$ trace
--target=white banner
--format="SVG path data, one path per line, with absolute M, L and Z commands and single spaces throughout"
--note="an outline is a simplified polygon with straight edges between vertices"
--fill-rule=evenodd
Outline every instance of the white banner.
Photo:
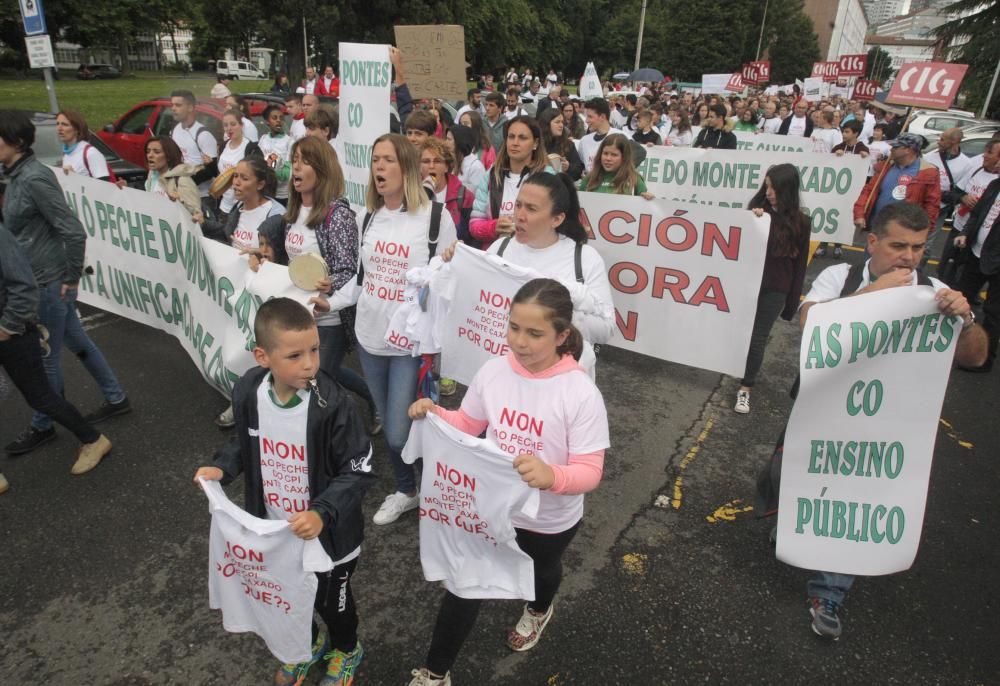
M 591 230 L 592 242 L 605 261 L 613 294 L 618 332 L 611 345 L 663 359 L 740 377 L 744 371 L 764 263 L 770 217 L 757 218 L 750 211 L 693 205 L 661 200 L 647 201 L 640 197 L 590 193 L 580 193 L 581 206 Z
M 776 554 L 779 560 L 798 567 L 849 574 L 882 575 L 909 569 L 919 545 L 939 415 L 962 322 L 957 318 L 945 318 L 937 309 L 932 287 L 900 287 L 815 305 L 809 310 L 800 350 L 801 387 L 786 430 L 782 465 Z
M 588 62 L 582 79 L 579 85 L 579 96 L 585 100 L 593 98 L 600 98 L 604 96 L 603 89 L 594 64 L 593 62 Z
M 732 75 L 730 72 L 723 74 L 702 74 L 701 90 L 703 95 L 718 94 L 724 94 L 728 95 L 726 88 Z
M 776 134 L 747 132 L 743 131 L 733 131 L 737 139 L 738 150 L 759 151 L 769 152 L 773 151 L 782 152 L 812 152 L 812 140 L 801 136 L 789 136 Z
M 870 162 L 856 155 L 835 156 L 830 154 L 769 151 L 718 150 L 671 146 L 655 146 L 647 149 L 647 158 L 637 167 L 650 191 L 659 197 L 677 201 L 724 207 L 744 208 L 764 183 L 765 172 L 776 163 L 791 163 L 797 167 L 801 175 L 800 196 L 803 208 L 811 217 L 813 240 L 850 244 L 854 235 L 853 206 L 864 186 Z
M 370 172 L 371 148 L 376 137 L 389 132 L 390 118 L 390 95 L 392 79 L 392 68 L 387 45 L 339 43 L 341 91 L 339 104 L 340 122 L 338 140 L 342 139 L 345 159 L 340 161 L 344 172 L 348 199 L 360 218 L 366 204 L 365 200 Z
M 806 101 L 816 102 L 821 98 L 824 85 L 822 77 L 808 77 L 803 82 L 802 95 Z
M 249 269 L 247 257 L 231 247 L 203 237 L 183 206 L 151 193 L 130 189 L 120 189 L 116 185 L 52 168 L 69 202 L 88 234 L 86 250 L 87 264 L 95 272 L 80 281 L 80 301 L 169 333 L 176 337 L 209 383 L 228 397 L 236 380 L 255 363 L 250 351 L 254 348 L 253 319 L 260 304 L 269 297 L 290 296 L 303 303 L 312 295 L 292 286 L 285 267 L 267 264 L 258 275 Z

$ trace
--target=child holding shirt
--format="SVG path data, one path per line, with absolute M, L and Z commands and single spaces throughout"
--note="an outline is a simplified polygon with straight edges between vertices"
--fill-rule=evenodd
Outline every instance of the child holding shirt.
M 261 305 L 254 322 L 255 358 L 259 366 L 246 373 L 235 386 L 232 396 L 238 432 L 215 456 L 213 466 L 201 467 L 194 476 L 227 484 L 243 473 L 246 511 L 257 517 L 288 520 L 293 534 L 307 540 L 318 537 L 335 568 L 320 575 L 314 607 L 326 625 L 325 631 L 313 624 L 312 658 L 305 663 L 280 665 L 272 682 L 278 686 L 301 684 L 311 667 L 321 659 L 329 663 L 320 686 L 348 686 L 365 653 L 357 637 L 358 618 L 349 582 L 358 561 L 363 534 L 362 498 L 374 479 L 370 466 L 371 444 L 350 399 L 319 366 L 319 336 L 313 315 L 303 306 L 287 298 L 275 298 Z M 283 443 L 305 451 L 305 464 L 289 465 L 269 454 L 268 447 Z
M 512 516 L 519 548 L 533 559 L 535 579 L 535 600 L 527 603 L 515 628 L 508 634 L 507 645 L 516 652 L 527 651 L 536 645 L 553 614 L 553 601 L 562 580 L 562 555 L 578 531 L 584 508 L 584 494 L 597 488 L 602 476 L 605 449 L 610 445 L 606 411 L 601 393 L 577 362 L 583 347 L 582 334 L 572 325 L 573 307 L 568 289 L 553 279 L 533 279 L 520 289 L 512 301 L 507 340 L 512 353 L 489 361 L 478 371 L 458 411 L 448 411 L 423 398 L 410 406 L 409 415 L 419 420 L 432 411 L 460 430 L 474 436 L 486 431 L 487 439 L 515 456 L 512 464 L 526 484 L 542 491 L 537 519 L 529 519 L 517 513 Z M 410 686 L 451 686 L 450 669 L 478 616 L 482 600 L 461 598 L 447 591 L 441 604 L 424 668 L 413 671 Z M 528 434 L 513 443 L 502 429 L 511 411 L 531 417 Z

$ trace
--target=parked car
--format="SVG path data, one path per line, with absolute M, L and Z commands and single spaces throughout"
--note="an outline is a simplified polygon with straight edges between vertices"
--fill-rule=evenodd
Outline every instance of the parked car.
M 960 148 L 965 155 L 972 157 L 983 154 L 987 143 L 992 140 L 993 132 L 985 132 L 983 133 L 975 133 L 964 135 Z M 936 140 L 924 151 L 924 155 L 939 148 Z
M 247 62 L 234 60 L 218 60 L 216 63 L 216 72 L 218 76 L 223 76 L 233 79 L 256 79 L 263 80 L 268 78 L 264 72 L 252 64 Z
M 141 102 L 133 107 L 114 122 L 105 126 L 97 135 L 123 158 L 131 162 L 146 167 L 144 148 L 145 143 L 151 136 L 170 135 L 175 125 L 169 97 L 160 97 Z M 222 138 L 222 117 L 225 110 L 223 105 L 214 100 L 204 99 L 196 103 L 196 119 L 210 130 L 221 144 Z
M 35 142 L 32 149 L 37 159 L 48 165 L 58 166 L 63 156 L 62 142 L 58 138 L 56 132 L 56 116 L 48 113 L 29 112 L 36 129 Z M 139 166 L 122 158 L 92 131 L 86 141 L 104 155 L 110 168 L 118 179 L 123 180 L 130 186 L 142 189 L 148 171 L 145 164 Z
M 81 64 L 77 71 L 77 78 L 82 80 L 105 79 L 117 78 L 121 76 L 120 70 L 113 66 L 108 64 Z
M 908 127 L 908 132 L 921 135 L 930 140 L 936 140 L 945 131 L 952 128 L 966 128 L 989 123 L 988 121 L 979 119 L 972 115 L 959 111 L 946 111 L 936 112 L 920 111 L 913 116 Z

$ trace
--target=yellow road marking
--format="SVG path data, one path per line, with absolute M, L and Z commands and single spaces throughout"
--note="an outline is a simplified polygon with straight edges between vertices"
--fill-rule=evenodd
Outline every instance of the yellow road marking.
M 740 505 L 741 499 L 734 499 L 717 508 L 712 515 L 707 516 L 706 519 L 709 523 L 716 523 L 722 521 L 735 521 L 738 515 L 752 511 L 754 507 L 749 505 L 745 506 Z
M 640 576 L 645 574 L 646 568 L 647 555 L 640 553 L 630 553 L 624 555 L 622 559 L 623 568 L 626 573 L 635 576 Z
M 966 449 L 970 449 L 974 448 L 974 444 L 968 441 L 961 439 L 951 423 L 943 418 L 939 418 L 940 423 L 945 429 L 946 434 L 960 446 Z
M 695 441 L 695 443 L 680 462 L 679 467 L 680 474 L 676 477 L 673 492 L 673 498 L 672 505 L 674 509 L 680 509 L 682 502 L 682 491 L 683 479 L 682 475 L 684 471 L 698 455 L 701 446 L 705 441 L 714 425 L 714 419 L 709 419 Z

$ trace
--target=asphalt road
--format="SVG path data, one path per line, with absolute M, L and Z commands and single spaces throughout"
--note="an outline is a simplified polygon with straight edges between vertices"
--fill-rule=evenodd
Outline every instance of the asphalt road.
M 518 602 L 488 603 L 454 670 L 455 684 L 816 684 L 987 684 L 1000 682 L 1000 608 L 991 591 L 1000 584 L 998 465 L 997 376 L 953 373 L 939 429 L 921 549 L 914 567 L 904 574 L 859 580 L 845 603 L 843 639 L 831 645 L 812 635 L 805 605 L 806 572 L 778 563 L 766 536 L 772 522 L 756 520 L 751 510 L 755 479 L 788 415 L 797 349 L 797 326 L 778 322 L 748 417 L 731 412 L 738 380 L 605 347 L 598 370 L 613 429 L 604 482 L 588 499 L 584 525 L 566 557 L 567 576 L 540 646 L 526 654 L 511 654 L 503 638 L 521 613 Z M 190 476 L 226 438 L 210 421 L 226 402 L 207 386 L 174 339 L 138 324 L 100 313 L 88 321 L 92 335 L 122 379 L 136 410 L 103 426 L 116 447 L 99 469 L 78 478 L 68 474 L 77 446 L 68 433 L 30 455 L 0 462 L 13 487 L 0 500 L 0 636 L 0 684 L 267 684 L 275 662 L 257 636 L 227 634 L 206 600 L 208 506 Z M 417 545 L 417 517 L 411 512 L 391 527 L 370 526 L 354 585 L 366 653 L 357 684 L 406 684 L 410 670 L 422 664 L 441 590 L 421 578 Z M 86 411 L 99 403 L 99 390 L 68 354 L 64 360 L 70 399 Z M 29 414 L 18 395 L 0 402 L 0 443 L 9 442 L 26 425 Z M 365 504 L 369 518 L 391 486 L 391 473 L 376 442 L 380 480 Z

